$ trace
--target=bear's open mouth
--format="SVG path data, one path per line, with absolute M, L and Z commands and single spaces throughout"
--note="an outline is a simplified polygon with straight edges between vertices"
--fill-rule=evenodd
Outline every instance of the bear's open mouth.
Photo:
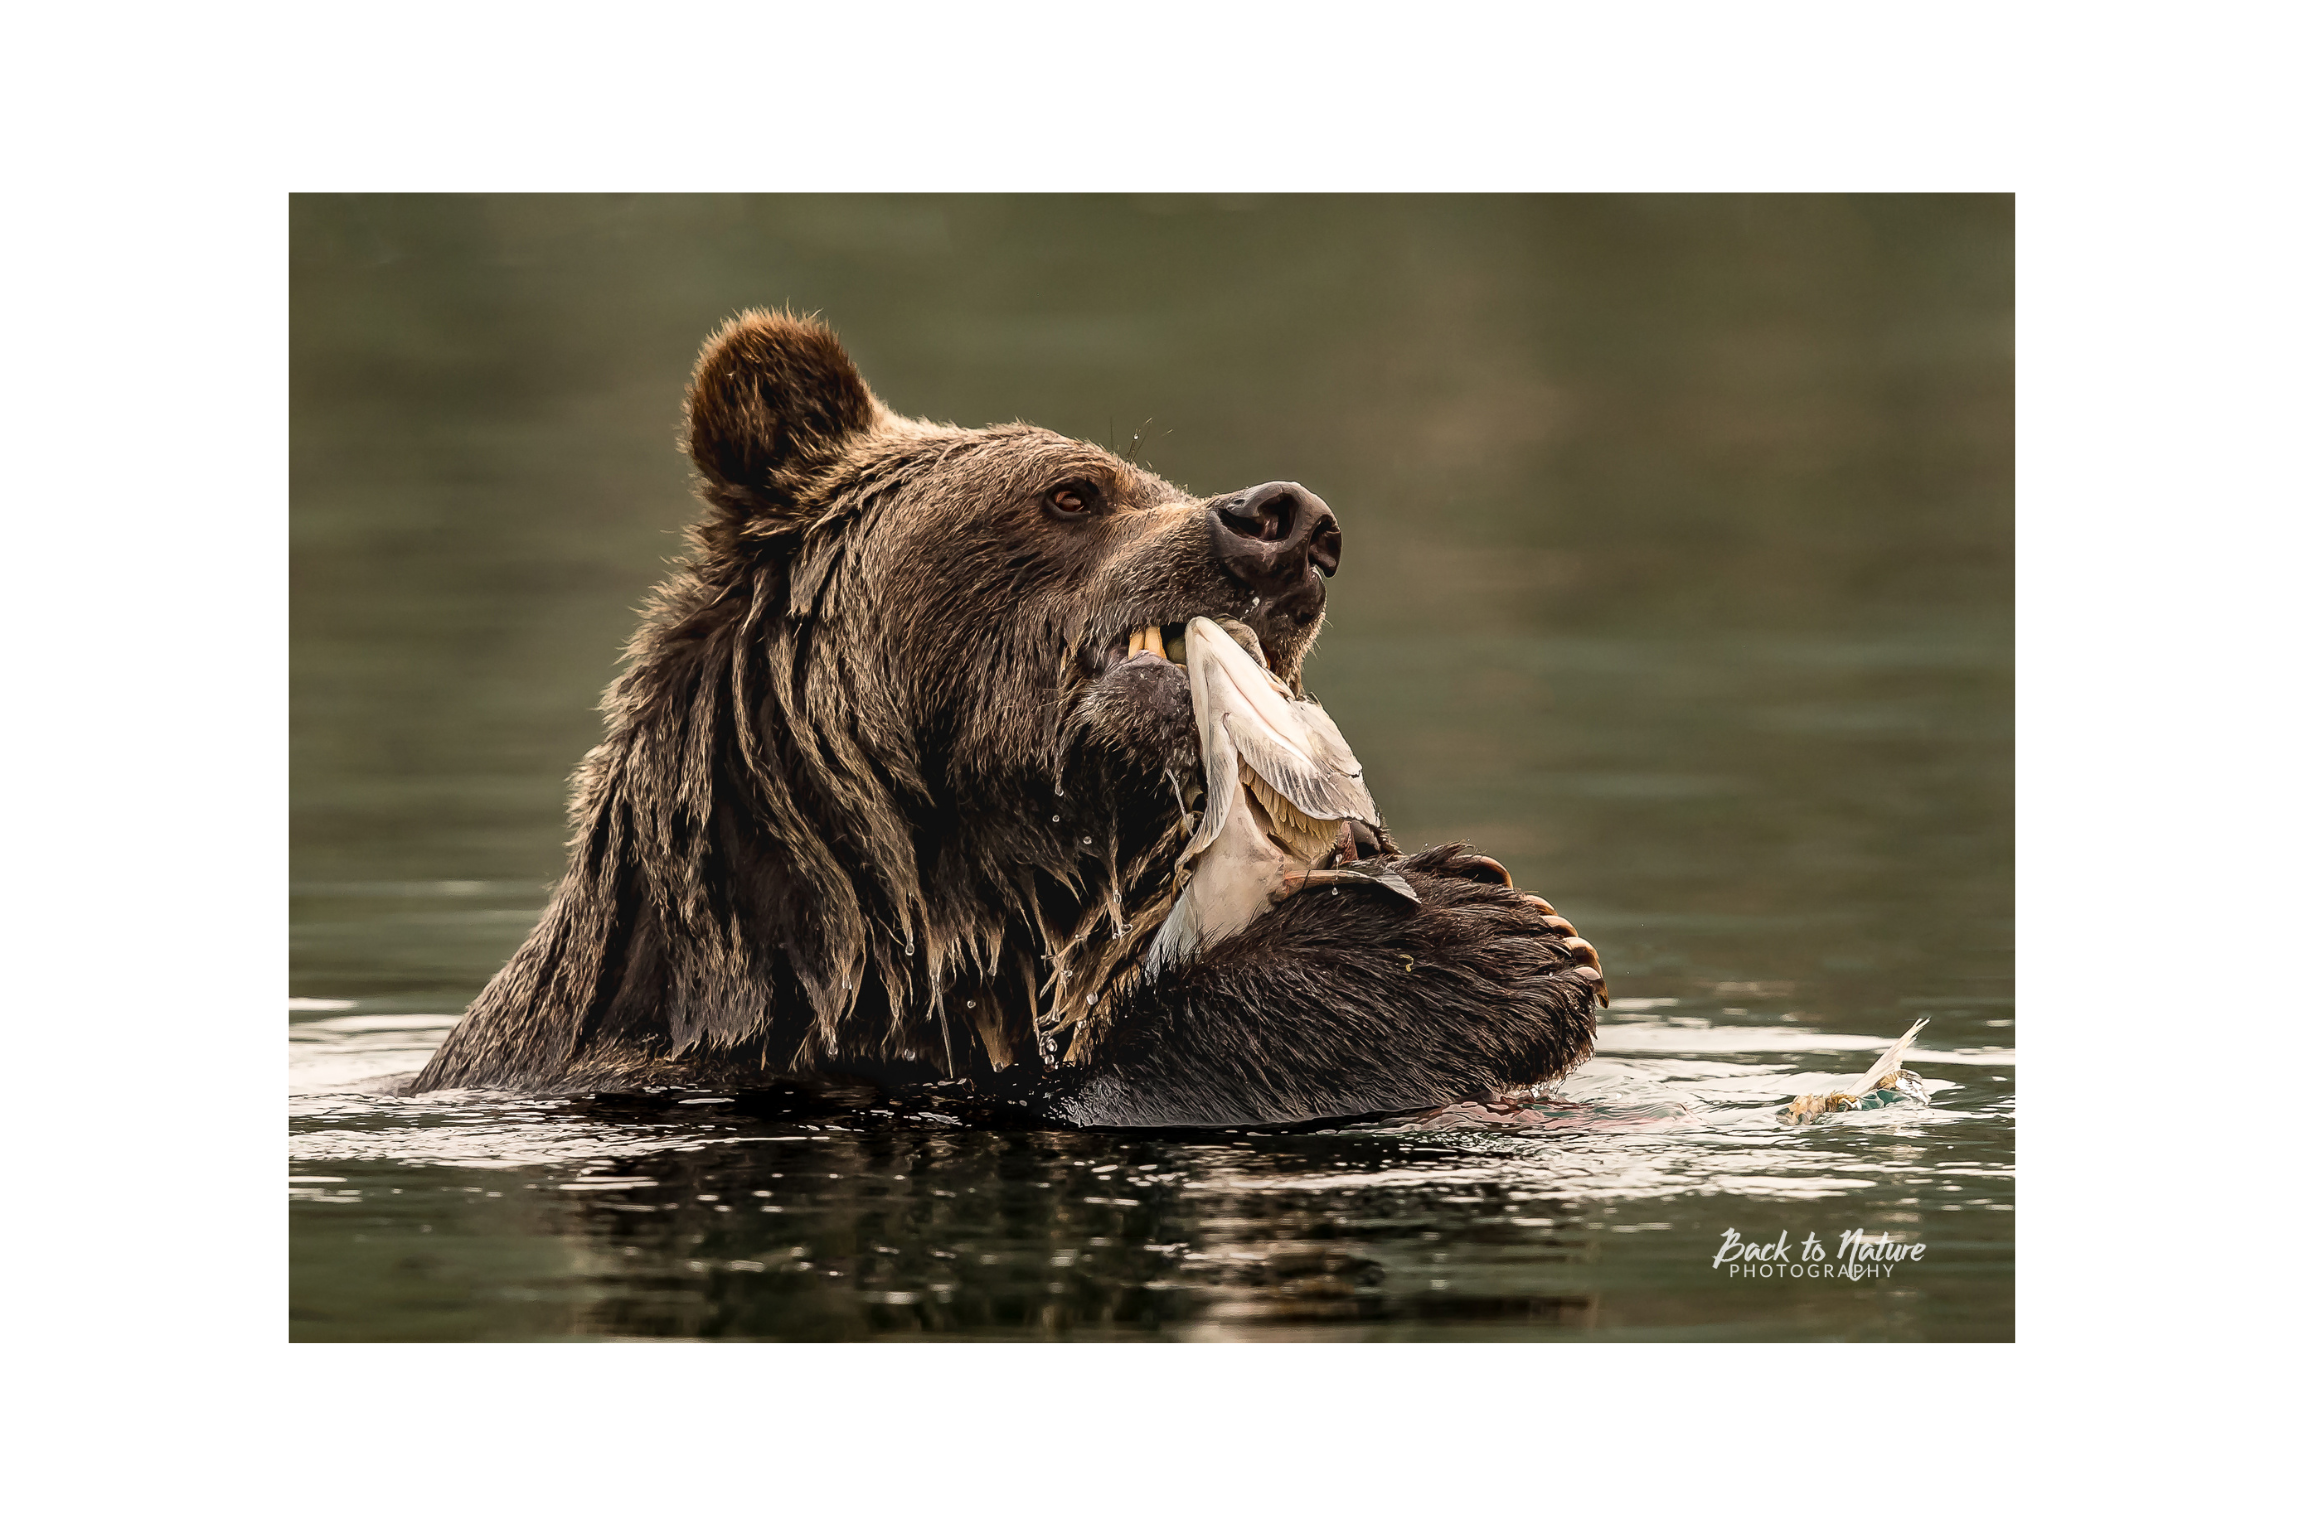
M 1168 624 L 1148 625 L 1125 636 L 1125 660 L 1146 653 L 1161 655 L 1174 664 L 1183 665 L 1186 659 L 1185 634 L 1188 621 L 1177 621 Z
M 1256 884 L 1276 901 L 1310 884 L 1375 878 L 1413 901 L 1413 894 L 1397 876 L 1354 875 L 1345 868 L 1384 850 L 1381 824 L 1349 747 L 1317 702 L 1287 682 L 1270 666 L 1263 638 L 1244 620 L 1216 611 L 1177 621 L 1133 623 L 1092 652 L 1097 675 L 1176 669 L 1183 688 L 1161 694 L 1163 710 L 1181 704 L 1191 722 L 1193 763 L 1170 759 L 1163 772 L 1190 844 L 1177 869 L 1176 888 Z M 1247 908 L 1227 901 L 1234 915 Z M 1216 832 L 1229 827 L 1218 848 Z
M 1169 622 L 1149 622 L 1113 636 L 1093 653 L 1097 660 L 1090 670 L 1098 673 L 1144 656 L 1182 666 L 1186 657 L 1184 638 L 1190 615 Z
M 1244 622 L 1227 614 L 1204 613 L 1166 622 L 1148 622 L 1112 637 L 1101 649 L 1102 671 L 1146 657 L 1184 667 L 1188 666 L 1187 633 L 1194 618 L 1202 618 L 1230 629 L 1234 643 L 1242 647 L 1247 656 L 1277 682 L 1260 636 Z
M 1200 804 L 1209 778 L 1208 754 L 1216 748 L 1205 732 L 1212 691 L 1236 707 L 1241 701 L 1243 685 L 1262 698 L 1265 684 L 1278 696 L 1280 712 L 1273 720 L 1288 719 L 1290 732 L 1302 729 L 1307 709 L 1325 725 L 1325 713 L 1278 677 L 1267 662 L 1261 638 L 1240 619 L 1201 614 L 1189 619 L 1139 625 L 1115 637 L 1102 650 L 1105 672 L 1117 666 L 1175 666 L 1185 672 L 1203 758 L 1199 785 L 1176 784 L 1180 810 Z M 1250 759 L 1232 753 L 1233 768 L 1219 776 L 1236 779 L 1246 792 L 1246 812 L 1276 852 L 1291 859 L 1300 871 L 1338 852 L 1347 863 L 1355 856 L 1355 831 L 1373 847 L 1373 832 L 1345 821 L 1309 815 L 1282 790 L 1258 775 Z M 1200 663 L 1194 665 L 1188 635 L 1202 627 Z M 1349 761 L 1349 751 L 1330 725 L 1325 730 L 1341 754 L 1338 763 Z M 1267 721 L 1257 732 L 1267 736 L 1273 725 Z

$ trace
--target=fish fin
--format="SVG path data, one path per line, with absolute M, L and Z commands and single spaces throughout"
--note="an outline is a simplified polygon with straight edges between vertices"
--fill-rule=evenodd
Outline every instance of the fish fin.
M 1859 1095 L 1875 1088 L 1893 1086 L 1900 1071 L 1903 1055 L 1930 1018 L 1923 1016 L 1862 1076 L 1860 1087 L 1856 1090 Z
M 1377 814 L 1355 762 L 1349 772 L 1315 762 L 1292 744 L 1270 731 L 1261 716 L 1243 721 L 1237 712 L 1226 715 L 1227 733 L 1242 759 L 1262 778 L 1305 815 L 1322 820 L 1354 819 L 1369 823 Z
M 1412 903 L 1421 905 L 1421 899 L 1409 882 L 1395 870 L 1371 871 L 1351 867 L 1338 869 L 1316 870 L 1287 877 L 1283 888 L 1290 893 L 1307 888 L 1348 885 L 1375 885 Z

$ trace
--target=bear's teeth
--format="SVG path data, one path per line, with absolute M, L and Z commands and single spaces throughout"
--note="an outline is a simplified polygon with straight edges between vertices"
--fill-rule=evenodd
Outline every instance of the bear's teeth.
M 1149 625 L 1130 634 L 1127 653 L 1129 658 L 1146 651 L 1164 654 L 1159 625 Z

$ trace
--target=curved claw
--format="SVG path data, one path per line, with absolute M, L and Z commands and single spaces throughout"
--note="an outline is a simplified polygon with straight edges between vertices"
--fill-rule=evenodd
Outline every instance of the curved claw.
M 1609 1005 L 1609 994 L 1596 950 L 1588 941 L 1579 937 L 1563 940 L 1562 946 L 1577 963 L 1569 972 L 1593 987 L 1599 1003 L 1604 1007 Z
M 1485 855 L 1469 855 L 1461 862 L 1476 869 L 1492 872 L 1488 877 L 1489 883 L 1499 883 L 1508 888 L 1512 888 L 1514 883 L 1508 869 L 1498 861 Z M 1463 878 L 1482 879 L 1482 875 L 1461 871 Z

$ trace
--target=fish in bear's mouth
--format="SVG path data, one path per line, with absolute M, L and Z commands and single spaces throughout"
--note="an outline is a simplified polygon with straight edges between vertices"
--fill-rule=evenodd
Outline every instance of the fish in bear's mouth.
M 1419 899 L 1399 873 L 1350 867 L 1380 849 L 1381 820 L 1351 749 L 1319 703 L 1289 688 L 1263 664 L 1261 644 L 1245 623 L 1201 616 L 1179 625 L 1147 626 L 1128 635 L 1123 665 L 1142 657 L 1182 665 L 1189 686 L 1205 797 L 1197 824 L 1176 866 L 1180 892 L 1143 960 L 1147 976 L 1243 929 L 1267 906 L 1312 886 L 1366 883 L 1413 902 Z

